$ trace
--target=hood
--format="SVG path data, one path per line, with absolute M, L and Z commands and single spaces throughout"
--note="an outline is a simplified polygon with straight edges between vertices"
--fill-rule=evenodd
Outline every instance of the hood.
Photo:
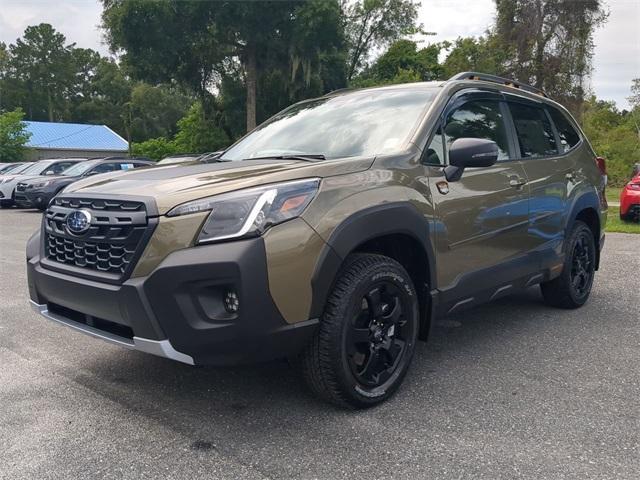
M 373 163 L 374 157 L 354 157 L 350 158 L 311 162 L 292 160 L 256 160 L 236 161 L 206 164 L 172 164 L 132 170 L 125 172 L 116 172 L 93 176 L 74 183 L 65 190 L 64 194 L 89 195 L 93 194 L 121 196 L 146 196 L 154 198 L 161 216 L 175 206 L 185 202 L 240 189 L 277 182 L 316 177 L 322 178 L 367 170 Z
M 31 180 L 31 179 L 39 177 L 41 175 L 23 175 L 17 174 L 19 175 L 8 175 L 3 177 L 3 180 L 8 181 L 22 182 L 26 180 Z
M 32 184 L 47 181 L 56 182 L 56 183 L 61 181 L 68 180 L 74 180 L 79 177 L 71 177 L 59 175 L 40 175 L 38 176 L 30 176 L 26 179 L 20 181 L 28 184 Z

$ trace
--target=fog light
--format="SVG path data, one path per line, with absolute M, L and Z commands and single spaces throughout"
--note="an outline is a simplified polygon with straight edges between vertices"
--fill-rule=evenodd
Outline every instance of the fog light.
M 227 312 L 232 313 L 237 313 L 239 309 L 239 300 L 236 292 L 228 291 L 224 297 L 224 305 Z

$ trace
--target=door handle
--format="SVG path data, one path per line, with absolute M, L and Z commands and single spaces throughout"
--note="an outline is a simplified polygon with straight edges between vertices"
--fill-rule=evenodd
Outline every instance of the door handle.
M 526 180 L 521 177 L 511 177 L 510 182 L 509 180 L 509 185 L 514 188 L 519 188 L 526 184 L 527 182 Z

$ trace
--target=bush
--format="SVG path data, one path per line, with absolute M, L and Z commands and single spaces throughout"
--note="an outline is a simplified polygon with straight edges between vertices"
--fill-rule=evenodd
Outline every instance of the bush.
M 220 150 L 229 145 L 230 141 L 225 132 L 212 121 L 205 118 L 200 103 L 195 103 L 184 117 L 178 121 L 178 132 L 172 140 L 162 137 L 132 144 L 132 150 L 134 155 L 147 157 L 152 159 L 159 160 L 169 155 L 185 153 L 202 153 Z
M 181 151 L 173 140 L 169 140 L 163 137 L 158 137 L 160 138 L 151 139 L 141 142 L 132 144 L 132 155 L 146 157 L 155 160 L 159 160 L 169 155 L 179 153 L 183 153 Z
M 26 125 L 22 120 L 24 116 L 24 112 L 19 108 L 13 111 L 0 114 L 0 161 L 5 162 L 13 162 L 22 160 L 27 150 L 26 145 L 31 135 L 26 129 Z

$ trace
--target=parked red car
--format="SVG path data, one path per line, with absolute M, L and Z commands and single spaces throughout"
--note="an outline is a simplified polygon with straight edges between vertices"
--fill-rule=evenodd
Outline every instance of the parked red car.
M 640 222 L 640 172 L 637 172 L 630 182 L 622 189 L 620 200 L 620 216 L 622 220 Z

